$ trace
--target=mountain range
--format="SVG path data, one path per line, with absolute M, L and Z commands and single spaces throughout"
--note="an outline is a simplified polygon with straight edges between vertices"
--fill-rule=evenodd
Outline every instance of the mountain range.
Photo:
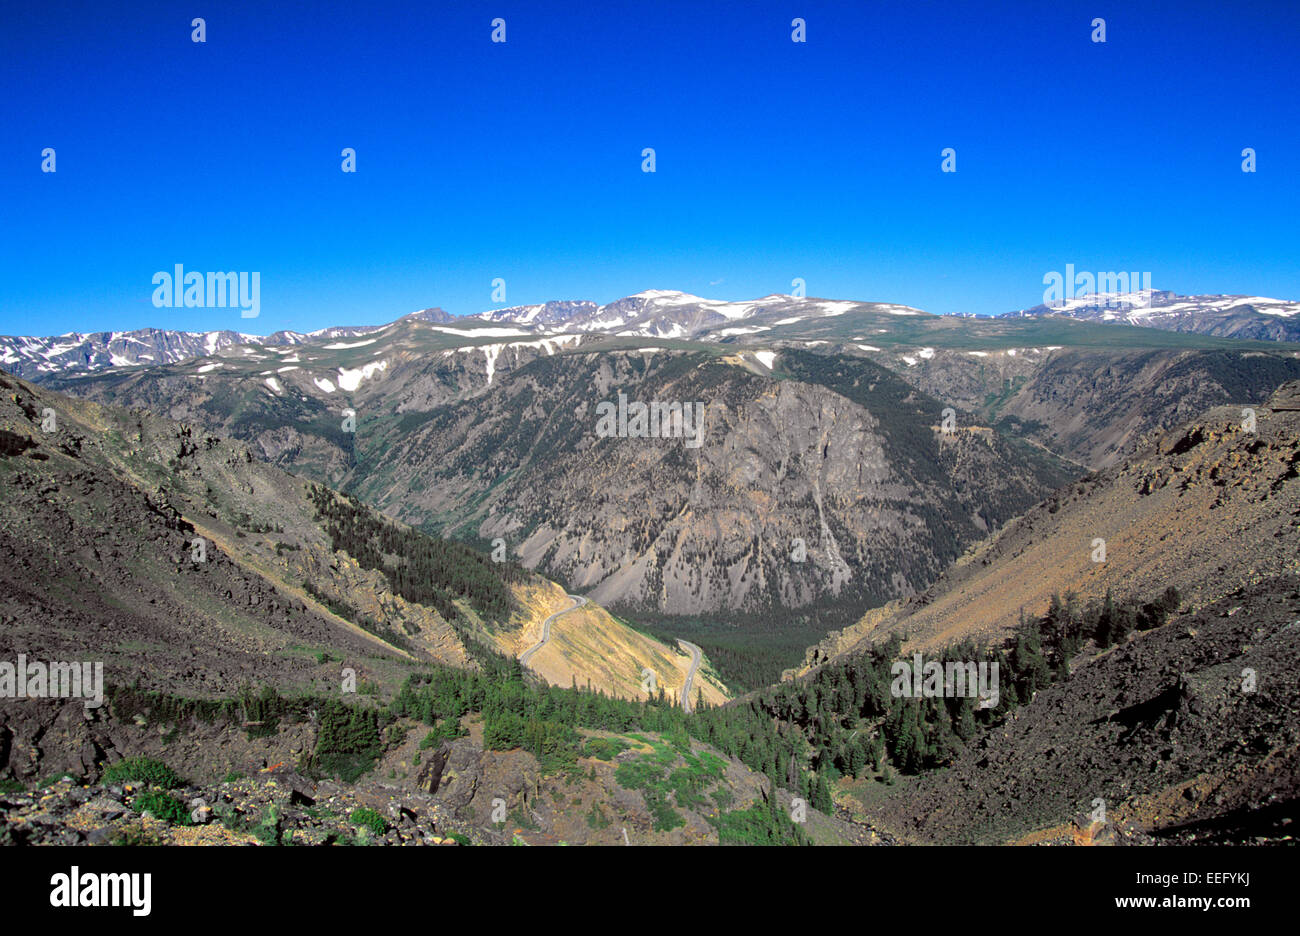
M 775 294 L 749 301 L 710 300 L 678 291 L 651 289 L 602 305 L 589 301 L 558 301 L 502 308 L 459 319 L 434 306 L 399 318 L 449 326 L 484 337 L 519 337 L 568 333 L 626 338 L 693 339 L 709 342 L 815 340 L 893 344 L 931 334 L 942 341 L 944 331 L 965 319 L 972 335 L 970 316 L 937 316 L 900 304 L 812 298 Z M 280 347 L 365 335 L 394 325 L 389 325 L 336 326 L 305 333 L 283 330 L 264 337 L 228 330 L 189 332 L 154 328 L 41 337 L 0 335 L 0 367 L 27 379 L 116 368 L 176 363 L 241 345 Z M 1143 290 L 1138 292 L 1093 294 L 1005 314 L 1000 319 L 1062 317 L 1082 322 L 1119 323 L 1191 334 L 1269 341 L 1300 342 L 1300 302 L 1241 296 L 1180 296 L 1169 291 Z M 849 314 L 859 334 L 835 327 L 835 319 Z M 491 332 L 479 323 L 511 325 L 517 332 Z M 1015 335 L 1015 329 L 994 328 L 984 334 Z
M 94 653 L 110 675 L 107 713 L 85 718 L 58 704 L 0 705 L 0 781 L 25 788 L 56 771 L 97 782 L 118 762 L 142 756 L 177 764 L 193 781 L 186 796 L 217 797 L 263 823 L 225 822 L 235 839 L 264 836 L 266 816 L 288 815 L 294 841 L 351 835 L 309 803 L 323 796 L 425 811 L 402 828 L 429 841 L 619 842 L 628 828 L 641 842 L 818 841 L 830 843 L 1281 840 L 1299 772 L 1295 682 L 1285 677 L 1296 634 L 1300 349 L 1291 344 L 1043 312 L 988 319 L 932 316 L 903 306 L 779 296 L 735 304 L 652 290 L 609 304 L 551 303 L 456 318 L 430 308 L 384 325 L 271 335 L 147 333 L 134 363 L 114 360 L 125 334 L 10 341 L 4 354 L 36 375 L 0 377 L 0 568 L 6 569 L 0 631 L 4 652 L 54 660 Z M 889 661 L 915 653 L 1001 660 L 1006 704 L 909 704 L 888 692 Z M 601 432 L 598 411 L 633 401 L 702 407 L 699 439 Z M 76 787 L 0 799 L 16 826 L 79 842 Z M 1125 824 L 1101 829 L 1078 814 L 1097 795 L 1112 803 Z M 276 778 L 214 788 L 222 774 L 260 764 Z M 1035 791 L 1045 762 L 1071 779 Z M 1244 668 L 1260 677 L 1256 695 L 1232 689 Z M 335 707 L 344 670 L 363 690 Z M 498 798 L 514 810 L 510 837 L 494 818 Z M 790 824 L 796 798 L 813 808 L 810 825 Z M 86 795 L 123 804 L 108 782 Z M 52 800 L 68 823 L 39 818 Z M 149 833 L 184 841 L 177 825 Z
M 1171 331 L 1227 337 L 1295 342 L 1300 339 L 1300 302 L 1239 295 L 1206 295 L 1184 296 L 1165 290 L 1144 289 L 1132 292 L 1088 294 L 1005 314 L 1012 317 L 1062 316 L 1081 321 L 1122 323 Z

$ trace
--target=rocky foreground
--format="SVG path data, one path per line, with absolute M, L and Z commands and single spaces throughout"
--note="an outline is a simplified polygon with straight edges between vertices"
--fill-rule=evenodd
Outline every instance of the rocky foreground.
M 446 826 L 446 807 L 433 803 L 427 795 L 405 791 L 399 796 L 330 781 L 314 782 L 288 769 L 279 767 L 217 784 L 179 787 L 164 794 L 142 783 L 83 785 L 66 776 L 32 792 L 0 793 L 0 844 L 103 845 L 471 845 L 471 837 Z

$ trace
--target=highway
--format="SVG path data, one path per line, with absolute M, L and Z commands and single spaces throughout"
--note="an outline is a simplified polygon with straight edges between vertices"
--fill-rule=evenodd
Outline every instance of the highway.
M 683 685 L 681 700 L 684 712 L 689 714 L 691 710 L 690 694 L 692 683 L 701 662 L 702 654 L 701 648 L 694 644 L 679 638 L 677 642 L 682 649 L 686 650 L 692 654 L 692 661 Z
M 522 665 L 527 666 L 531 658 L 536 652 L 544 647 L 551 637 L 551 626 L 554 619 L 585 604 L 586 600 L 583 596 L 567 595 L 574 603 L 570 606 L 552 614 L 545 619 L 542 626 L 542 636 L 540 641 L 517 658 Z

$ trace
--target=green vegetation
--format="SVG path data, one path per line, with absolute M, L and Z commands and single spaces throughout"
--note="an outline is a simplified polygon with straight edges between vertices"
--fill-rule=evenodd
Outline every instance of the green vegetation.
M 990 724 L 1067 670 L 1061 663 L 1083 640 L 1114 640 L 1131 616 L 1134 627 L 1158 626 L 1178 598 L 1171 592 L 1155 602 L 1102 602 L 1079 613 L 1067 599 L 1037 622 L 1026 625 L 1006 648 L 983 650 L 967 645 L 951 648 L 942 659 L 999 661 L 1002 704 L 996 709 L 977 710 L 971 698 L 897 698 L 890 693 L 890 665 L 897 655 L 897 643 L 819 670 L 809 679 L 768 688 L 739 704 L 703 709 L 689 716 L 665 698 L 632 702 L 589 691 L 535 685 L 526 678 L 517 660 L 483 651 L 479 671 L 437 665 L 408 677 L 388 706 L 349 706 L 335 699 L 282 697 L 270 690 L 222 701 L 187 700 L 134 689 L 108 688 L 109 702 L 118 718 L 145 711 L 156 721 L 187 719 L 242 721 L 250 714 L 296 722 L 317 719 L 317 744 L 302 766 L 306 772 L 333 774 L 350 783 L 374 766 L 385 749 L 385 730 L 396 718 L 409 718 L 430 726 L 425 748 L 460 734 L 464 715 L 482 715 L 487 749 L 523 748 L 536 755 L 546 772 L 573 770 L 581 756 L 611 759 L 635 742 L 652 750 L 620 763 L 615 776 L 623 787 L 640 790 L 659 830 L 671 829 L 682 822 L 674 807 L 703 808 L 711 797 L 722 808 L 729 804 L 716 794 L 726 763 L 712 754 L 691 752 L 693 736 L 772 778 L 823 813 L 833 809 L 829 787 L 841 776 L 875 776 L 890 766 L 911 773 L 947 764 L 982 724 Z M 578 728 L 609 732 L 623 739 L 581 738 Z M 753 833 L 749 819 L 738 818 L 743 836 Z
M 769 798 L 767 803 L 755 803 L 747 809 L 726 812 L 710 820 L 718 830 L 720 845 L 811 845 L 810 841 L 800 828 L 781 811 L 774 798 Z
M 612 824 L 612 819 L 606 815 L 605 811 L 599 804 L 593 803 L 586 814 L 585 819 L 589 828 L 596 829 L 604 829 L 608 827 Z
M 537 831 L 540 827 L 532 816 L 521 807 L 517 807 L 511 810 L 507 818 L 507 822 L 511 827 L 533 831 Z
M 822 812 L 833 809 L 828 785 L 842 776 L 862 777 L 887 772 L 886 755 L 894 768 L 910 774 L 947 765 L 980 728 L 1002 720 L 1014 707 L 1029 702 L 1035 692 L 1069 676 L 1069 659 L 1090 640 L 1103 649 L 1133 630 L 1159 627 L 1179 604 L 1178 592 L 1171 588 L 1154 601 L 1144 603 L 1131 599 L 1116 603 L 1110 596 L 1079 611 L 1073 596 L 1055 597 L 1041 619 L 1022 622 L 1004 648 L 979 648 L 969 642 L 951 646 L 933 658 L 939 662 L 996 662 L 999 666 L 999 705 L 981 710 L 973 697 L 896 697 L 891 691 L 893 661 L 898 659 L 901 641 L 898 637 L 859 656 L 820 668 L 808 679 L 767 689 L 744 704 L 700 713 L 691 733 L 740 759 L 753 769 L 790 781 L 784 784 Z
M 653 818 L 653 828 L 657 831 L 668 831 L 684 824 L 684 820 L 668 801 L 670 789 L 667 779 L 667 768 L 652 760 L 641 759 L 620 764 L 614 775 L 619 785 L 627 789 L 639 790 L 648 810 Z
M 273 804 L 268 806 L 260 821 L 247 827 L 247 831 L 254 835 L 263 845 L 272 846 L 284 844 L 287 830 L 282 830 L 282 823 L 276 806 Z
M 830 631 L 851 625 L 860 618 L 865 606 L 859 601 L 836 601 L 797 610 L 774 608 L 767 611 L 711 613 L 707 618 L 650 614 L 643 612 L 620 612 L 620 618 L 633 627 L 672 646 L 681 638 L 697 644 L 728 687 L 735 692 L 751 691 L 780 682 L 782 672 L 802 663 L 807 648 L 824 638 Z
M 376 810 L 366 807 L 360 807 L 353 810 L 349 817 L 351 823 L 367 829 L 376 836 L 382 836 L 388 831 L 388 824 L 384 817 Z
M 327 700 L 321 704 L 318 714 L 319 724 L 316 747 L 306 766 L 309 773 L 320 773 L 337 776 L 345 782 L 352 783 L 365 773 L 373 769 L 385 749 L 381 730 L 393 717 L 374 709 L 350 707 L 333 700 Z
M 458 719 L 444 718 L 429 731 L 421 741 L 419 747 L 423 750 L 440 747 L 443 742 L 468 736 L 469 732 L 461 725 Z
M 544 771 L 553 772 L 565 767 L 572 767 L 576 762 L 579 736 L 570 724 L 525 717 L 509 711 L 502 711 L 486 715 L 483 736 L 484 748 L 490 750 L 505 750 L 522 747 L 538 759 Z
M 581 756 L 606 761 L 610 761 L 620 753 L 631 748 L 627 742 L 618 738 L 610 738 L 594 737 L 588 739 L 583 746 Z
M 171 789 L 181 785 L 182 781 L 174 771 L 160 760 L 144 757 L 135 757 L 122 760 L 110 766 L 105 770 L 101 782 L 108 786 L 128 782 L 134 782 L 163 789 Z
M 726 763 L 708 751 L 698 755 L 680 751 L 670 744 L 637 738 L 652 747 L 652 752 L 620 763 L 615 772 L 615 779 L 623 788 L 639 790 L 654 820 L 654 828 L 658 831 L 669 831 L 685 822 L 673 806 L 702 810 L 708 807 L 707 791 L 723 779 Z M 684 762 L 682 766 L 675 766 L 679 758 Z
M 506 582 L 523 580 L 529 575 L 515 563 L 493 564 L 489 557 L 459 543 L 434 538 L 417 531 L 396 526 L 352 496 L 338 495 L 323 486 L 310 485 L 308 491 L 335 549 L 343 549 L 364 568 L 378 570 L 386 576 L 393 591 L 410 601 L 434 607 L 449 622 L 461 617 L 454 601 L 463 600 L 485 619 L 504 619 L 516 608 Z
M 147 832 L 140 826 L 134 823 L 125 826 L 113 834 L 110 843 L 115 846 L 140 847 L 160 846 L 164 844 L 162 838 L 155 833 Z
M 306 773 L 313 776 L 332 775 L 351 783 L 373 767 L 384 750 L 382 731 L 394 718 L 387 710 L 375 707 L 349 706 L 334 698 L 306 695 L 298 697 L 281 696 L 269 686 L 256 694 L 246 690 L 238 698 L 221 700 L 195 699 L 141 689 L 136 686 L 107 686 L 105 692 L 113 717 L 124 720 L 147 716 L 156 722 L 183 726 L 194 720 L 214 725 L 242 726 L 253 737 L 275 735 L 282 720 L 298 724 L 317 722 L 317 745 L 299 766 Z M 138 774 L 141 767 L 124 765 L 148 759 L 131 759 L 109 769 Z M 121 779 L 139 779 L 115 773 Z M 147 778 L 142 782 L 157 782 Z
M 147 813 L 160 820 L 176 825 L 190 825 L 189 811 L 181 801 L 171 794 L 161 790 L 148 789 L 135 796 L 132 802 L 133 809 L 142 814 Z

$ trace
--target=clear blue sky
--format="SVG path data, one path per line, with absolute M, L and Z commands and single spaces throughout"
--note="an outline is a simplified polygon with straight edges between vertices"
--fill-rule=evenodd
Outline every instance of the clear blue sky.
M 287 4 L 153 3 L 75 5 L 7 0 L 0 20 L 0 333 L 44 334 L 153 326 L 254 331 L 379 322 L 434 304 L 460 315 L 491 309 L 491 279 L 504 277 L 509 305 L 563 298 L 612 299 L 648 288 L 674 288 L 728 300 L 789 291 L 792 277 L 804 277 L 810 295 L 907 303 L 936 313 L 996 313 L 1040 302 L 1044 272 L 1062 269 L 1151 271 L 1156 288 L 1300 298 L 1300 4 L 1293 2 L 925 2 L 523 2 Z M 235 309 L 154 309 L 151 276 L 179 262 L 189 270 L 260 271 L 262 316 L 243 320 Z M 340 172 L 342 147 L 358 150 L 358 173 Z M 207 18 L 207 43 L 190 42 L 190 19 Z M 807 44 L 790 42 L 792 17 L 807 19 Z M 494 16 L 507 19 L 507 43 L 488 41 Z M 957 149 L 957 173 L 939 172 L 942 148 Z M 1090 42 L 1092 17 L 1106 17 L 1107 43 Z M 1259 172 L 1242 174 L 1240 151 L 1256 148 Z M 657 149 L 657 173 L 641 172 L 641 148 Z M 40 172 L 41 150 L 56 149 L 57 173 Z

